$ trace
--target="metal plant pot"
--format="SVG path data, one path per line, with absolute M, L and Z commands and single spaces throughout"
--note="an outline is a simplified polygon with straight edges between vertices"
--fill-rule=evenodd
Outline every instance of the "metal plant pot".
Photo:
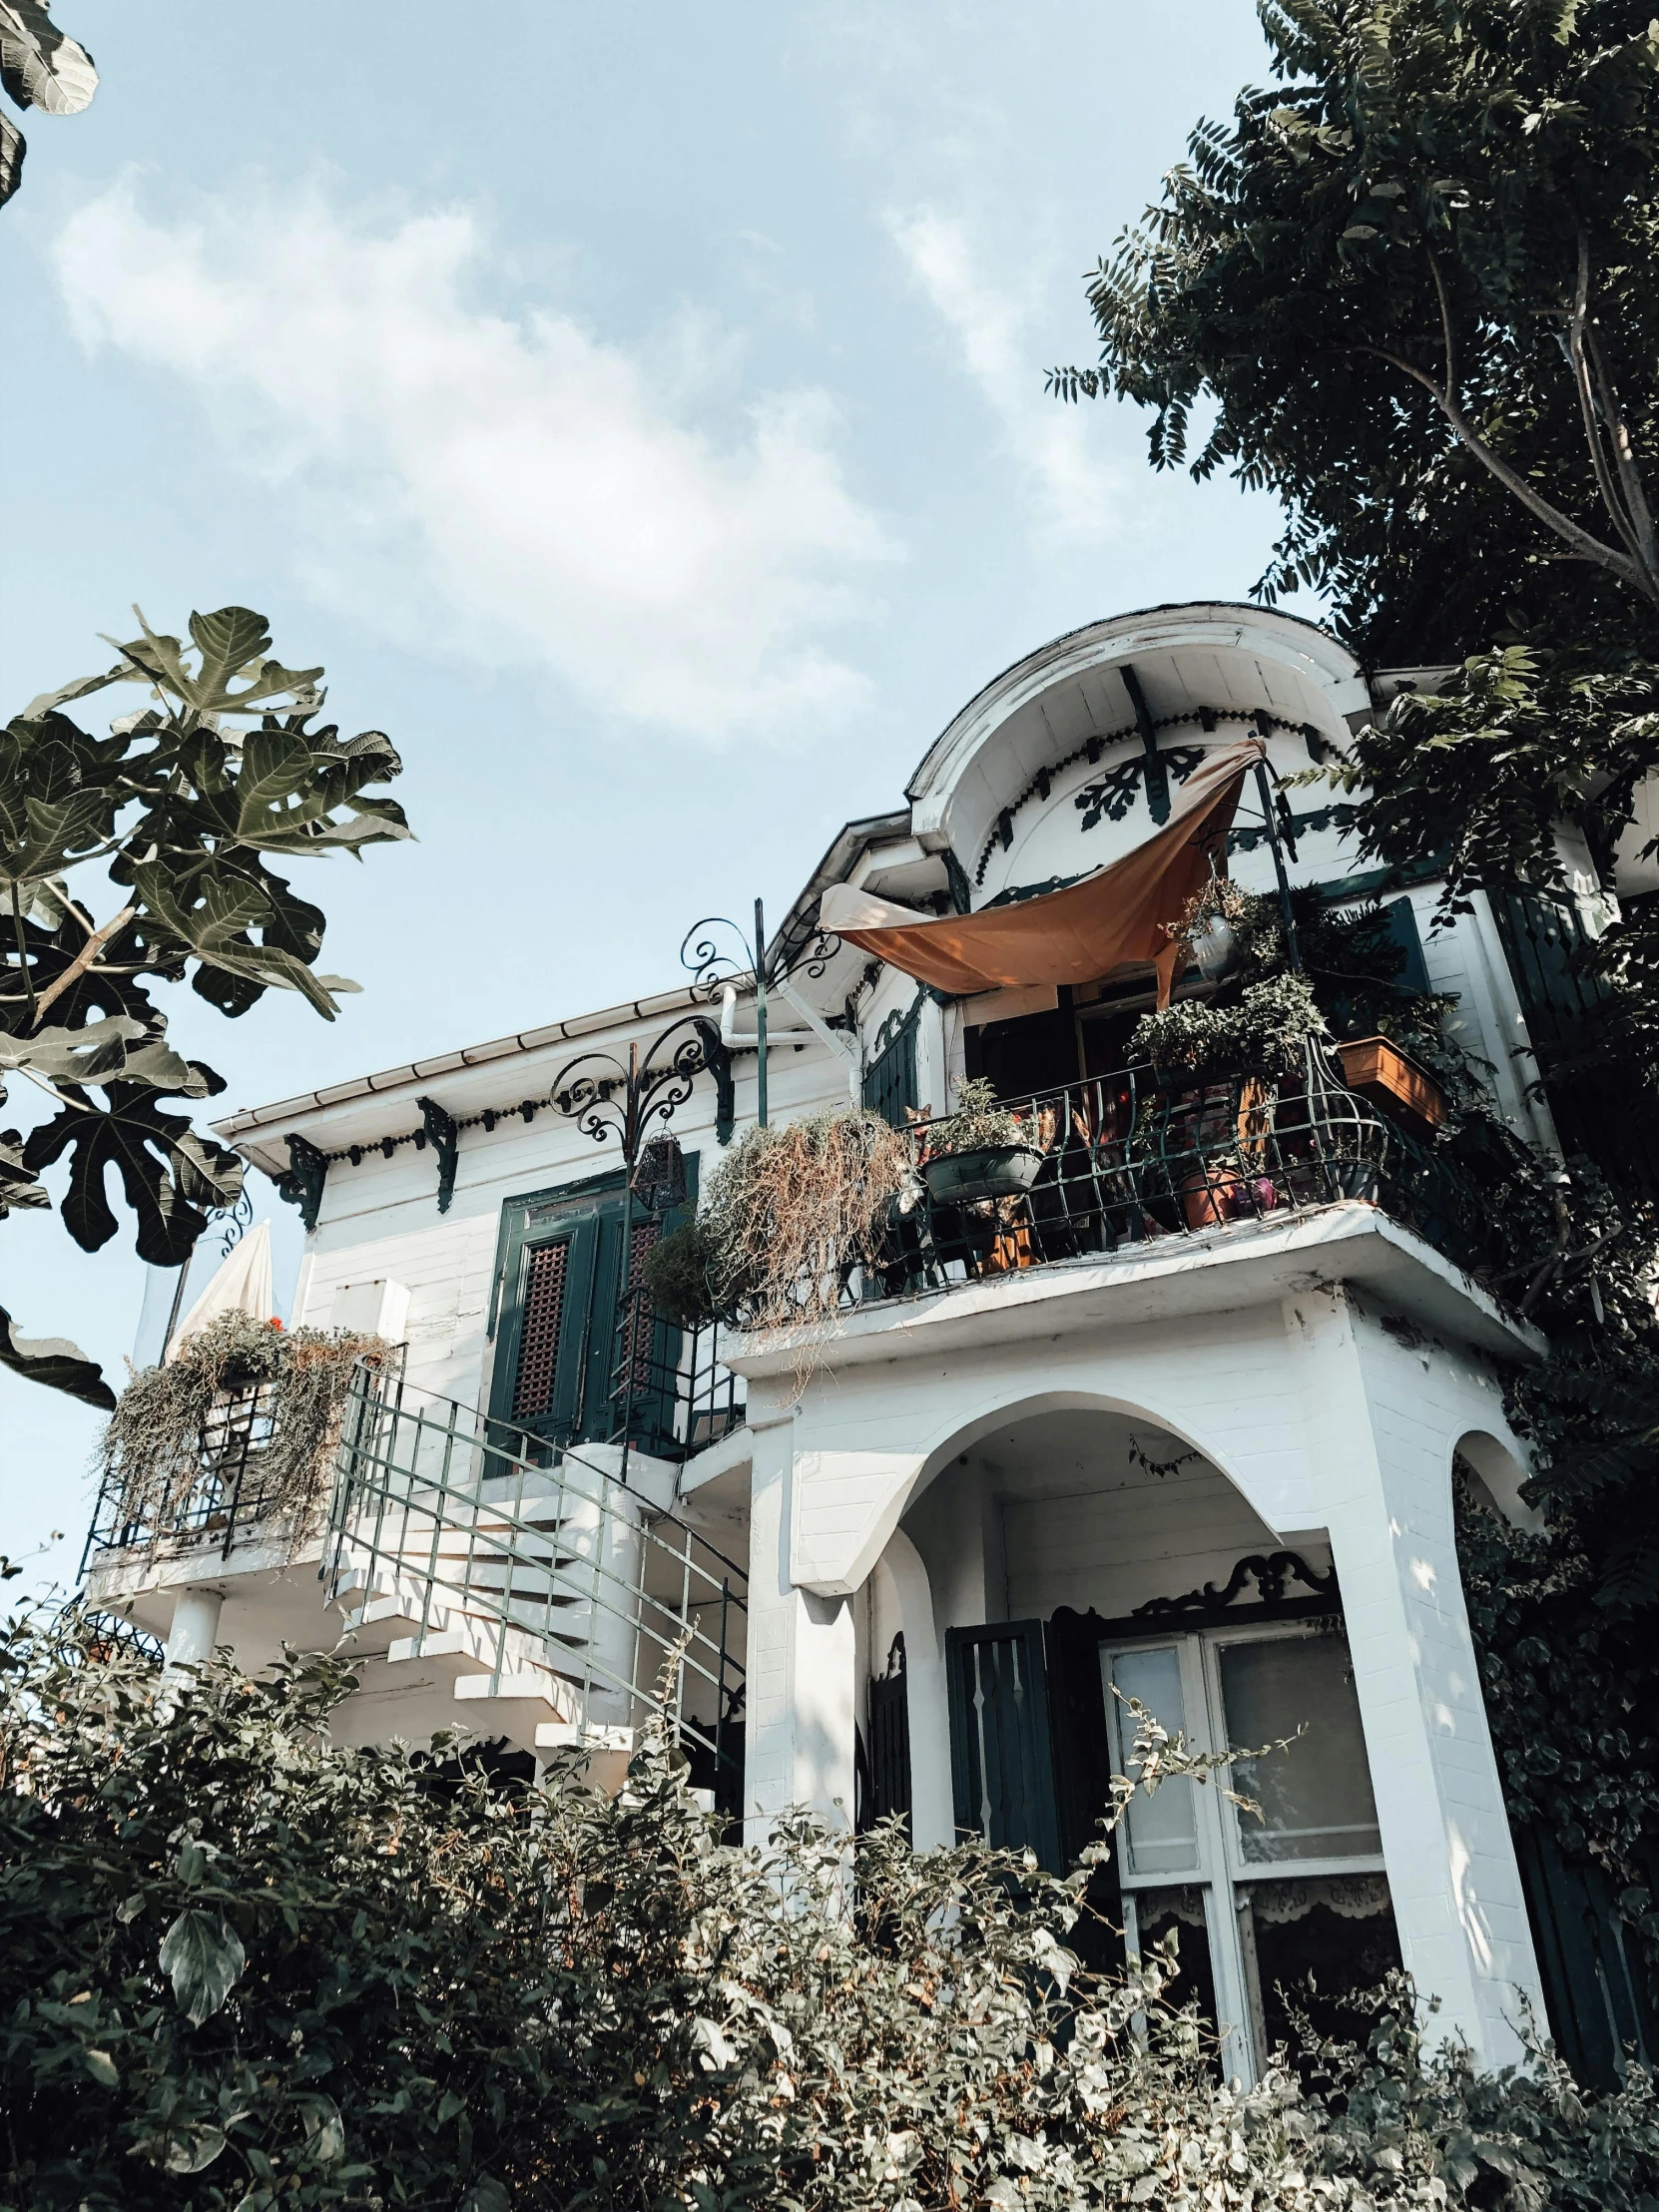
M 928 1161 L 921 1171 L 934 1205 L 962 1204 L 1021 1195 L 1031 1188 L 1042 1165 L 1045 1154 L 1027 1145 L 1012 1145 L 981 1148 L 942 1155 Z

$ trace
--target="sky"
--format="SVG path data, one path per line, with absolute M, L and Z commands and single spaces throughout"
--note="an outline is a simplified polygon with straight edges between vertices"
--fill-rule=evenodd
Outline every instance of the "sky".
M 172 1039 L 225 1074 L 228 1110 L 674 985 L 684 930 L 706 912 L 783 911 L 843 820 L 888 809 L 938 730 L 1003 666 L 1086 620 L 1170 599 L 1246 597 L 1280 522 L 1269 499 L 1148 471 L 1143 417 L 1113 402 L 1068 409 L 1043 394 L 1047 365 L 1093 358 L 1083 276 L 1158 190 L 1199 116 L 1222 114 L 1265 64 L 1250 0 L 912 0 L 892 6 L 504 0 L 487 11 L 387 0 L 231 10 L 190 0 L 55 0 L 55 18 L 93 52 L 103 84 L 84 116 L 28 119 L 24 188 L 0 216 L 8 522 L 0 552 L 0 661 L 7 712 L 106 659 L 99 637 L 237 602 L 266 613 L 288 666 L 326 666 L 331 720 L 392 735 L 416 841 L 300 868 L 295 885 L 330 916 L 321 966 L 362 983 L 331 1025 L 279 992 L 235 1024 L 181 992 Z M 35 1585 L 72 1586 L 89 1517 L 97 1415 L 0 1371 L 0 1543 Z M 72 1336 L 120 1379 L 147 1286 L 129 1238 L 85 1256 L 49 1214 L 0 1223 L 0 1299 L 24 1336 Z M 255 1177 L 256 1218 L 274 1214 L 281 1296 L 298 1260 L 295 1220 Z

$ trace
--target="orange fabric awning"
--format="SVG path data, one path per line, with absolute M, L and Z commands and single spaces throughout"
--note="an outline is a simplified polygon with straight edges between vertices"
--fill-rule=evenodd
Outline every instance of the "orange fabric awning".
M 1226 841 L 1245 777 L 1266 755 L 1260 740 L 1210 752 L 1186 783 L 1166 825 L 1134 849 L 1082 881 L 1048 893 L 963 915 L 927 916 L 846 885 L 831 885 L 821 901 L 820 926 L 915 977 L 955 996 L 1009 986 L 1089 983 L 1126 963 L 1149 962 L 1157 967 L 1159 1004 L 1168 1004 L 1180 951 L 1165 929 L 1209 877 L 1211 852 L 1225 873 Z

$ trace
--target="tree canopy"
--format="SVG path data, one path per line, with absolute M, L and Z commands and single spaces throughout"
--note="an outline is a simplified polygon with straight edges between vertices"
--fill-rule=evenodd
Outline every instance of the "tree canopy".
M 0 733 L 0 1104 L 8 1076 L 57 1109 L 28 1132 L 0 1128 L 0 1213 L 52 1203 L 41 1172 L 63 1162 L 69 1171 L 59 1216 L 78 1245 L 95 1252 L 119 1231 L 107 1184 L 113 1170 L 135 1219 L 137 1252 L 152 1265 L 182 1265 L 205 1226 L 208 1209 L 232 1204 L 242 1188 L 242 1162 L 162 1101 L 198 1101 L 225 1088 L 212 1068 L 173 1050 L 153 987 L 184 980 L 222 1014 L 241 1017 L 272 987 L 296 991 L 329 1020 L 352 982 L 315 971 L 326 919 L 272 863 L 319 857 L 410 834 L 400 806 L 368 791 L 401 772 L 389 739 L 374 730 L 343 740 L 334 724 L 318 725 L 321 669 L 289 670 L 273 656 L 266 618 L 242 607 L 191 615 L 188 642 L 151 630 L 117 648 L 115 665 L 36 699 Z M 115 1402 L 94 1366 L 63 1340 L 20 1341 L 0 1308 L 0 1364 L 103 1405 Z M 125 684 L 140 687 L 147 703 L 113 720 L 107 738 L 88 734 L 63 711 L 72 703 Z M 68 884 L 71 872 L 112 885 L 117 909 L 101 920 Z
M 1647 482 L 1659 407 L 1659 23 L 1642 0 L 1260 0 L 1276 85 L 1242 92 L 1230 126 L 1201 122 L 1158 203 L 1099 266 L 1088 292 L 1102 347 L 1099 366 L 1051 370 L 1050 384 L 1066 397 L 1114 392 L 1152 408 L 1152 461 L 1272 488 L 1287 501 L 1289 522 L 1260 588 L 1268 598 L 1303 584 L 1329 594 L 1347 638 L 1372 660 L 1419 663 L 1459 657 L 1506 630 L 1572 615 L 1575 627 L 1659 638 L 1659 555 Z

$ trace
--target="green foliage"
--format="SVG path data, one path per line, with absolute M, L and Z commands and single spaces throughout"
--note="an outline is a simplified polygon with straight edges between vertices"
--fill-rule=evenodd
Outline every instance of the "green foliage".
M 1643 0 L 1259 0 L 1276 86 L 1242 92 L 1230 126 L 1201 122 L 1158 204 L 1100 265 L 1088 291 L 1102 346 L 1099 369 L 1052 371 L 1063 396 L 1112 391 L 1153 408 L 1152 461 L 1268 486 L 1286 500 L 1291 518 L 1262 586 L 1269 597 L 1306 583 L 1331 598 L 1345 632 L 1370 658 L 1414 663 L 1464 652 L 1518 617 L 1651 630 L 1659 567 L 1643 475 L 1659 408 L 1659 38 Z
M 712 1279 L 718 1255 L 703 1221 L 694 1218 L 682 1223 L 655 1244 L 646 1255 L 642 1271 L 644 1286 L 656 1313 L 676 1328 L 692 1330 L 707 1326 L 716 1316 Z
M 242 1188 L 242 1162 L 161 1100 L 200 1100 L 224 1089 L 213 1069 L 173 1052 L 152 990 L 185 979 L 220 1012 L 239 1017 L 272 987 L 297 991 L 330 1020 L 350 982 L 315 972 L 325 919 L 271 863 L 349 851 L 410 833 L 398 805 L 369 791 L 401 770 L 388 739 L 374 731 L 343 741 L 334 725 L 313 727 L 323 702 L 318 669 L 292 671 L 274 658 L 264 617 L 234 606 L 191 618 L 189 643 L 143 628 L 110 669 L 39 698 L 0 732 L 0 1104 L 6 1076 L 19 1077 L 58 1109 L 32 1131 L 0 1130 L 0 1211 L 50 1203 L 40 1172 L 67 1163 L 63 1224 L 84 1250 L 98 1250 L 119 1231 L 107 1190 L 112 1170 L 136 1219 L 138 1253 L 154 1266 L 177 1266 L 189 1256 L 212 1208 L 232 1204 Z M 140 686 L 146 703 L 113 721 L 107 738 L 87 734 L 62 711 L 69 704 L 127 683 Z M 124 902 L 104 923 L 69 889 L 74 869 L 112 880 Z M 18 1371 L 52 1382 L 61 1368 L 12 1359 Z
M 54 116 L 80 113 L 91 103 L 99 81 L 87 50 L 56 28 L 41 0 L 0 0 L 0 82 L 16 106 Z M 18 190 L 26 149 L 24 137 L 9 117 L 0 112 L 0 205 Z
M 1327 1033 L 1310 980 L 1303 974 L 1286 971 L 1262 981 L 1249 983 L 1235 999 L 1230 993 L 1215 1000 L 1188 999 L 1139 1019 L 1128 1042 L 1131 1058 L 1150 1060 L 1160 1074 L 1200 1079 L 1243 1072 L 1274 1080 L 1302 1074 L 1309 1042 Z
M 927 1141 L 930 1156 L 941 1156 L 1014 1146 L 1022 1142 L 1021 1124 L 1016 1116 L 999 1102 L 994 1085 L 984 1077 L 967 1078 L 959 1085 L 954 1112 L 929 1127 Z
M 1584 2099 L 1546 2057 L 1526 2076 L 1477 2077 L 1457 2049 L 1426 2052 L 1403 1985 L 1358 2016 L 1359 2042 L 1310 2054 L 1318 2096 L 1281 2071 L 1248 2095 L 1222 2086 L 1193 2019 L 1166 2004 L 1167 1954 L 1097 1975 L 1069 1949 L 1090 1870 L 1060 1882 L 1027 1860 L 973 1846 L 914 1857 L 896 1823 L 855 1842 L 794 1815 L 765 1850 L 725 1848 L 654 1740 L 615 1799 L 589 1794 L 565 1772 L 540 1791 L 496 1786 L 465 1756 L 329 1745 L 326 1720 L 348 1677 L 339 1660 L 285 1661 L 256 1682 L 220 1660 L 169 1683 L 132 1655 L 93 1656 L 92 1629 L 36 1619 L 0 1636 L 0 2199 L 24 2212 L 222 2212 L 329 2205 L 708 2211 L 1077 2211 L 1117 2204 L 1351 2212 L 1435 2205 L 1636 2212 L 1659 2184 L 1659 2116 L 1639 2068 L 1617 2096 Z

